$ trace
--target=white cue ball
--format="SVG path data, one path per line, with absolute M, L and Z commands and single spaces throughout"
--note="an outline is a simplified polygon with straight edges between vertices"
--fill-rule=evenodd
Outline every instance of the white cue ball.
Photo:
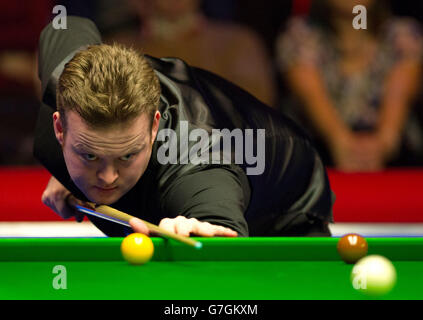
M 384 257 L 379 255 L 369 255 L 359 260 L 354 267 L 351 274 L 351 279 L 353 287 L 357 290 L 371 296 L 381 296 L 389 293 L 396 284 L 397 276 L 395 268 L 391 261 Z

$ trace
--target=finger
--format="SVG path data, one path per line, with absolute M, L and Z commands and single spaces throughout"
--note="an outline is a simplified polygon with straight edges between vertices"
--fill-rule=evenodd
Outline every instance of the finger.
M 68 207 L 73 210 L 75 217 L 76 221 L 78 222 L 82 222 L 85 216 L 85 214 L 79 211 L 76 207 L 77 205 L 81 206 L 85 208 L 88 208 L 95 211 L 95 207 L 94 204 L 80 200 L 72 195 L 73 194 L 68 194 L 65 198 L 65 202 Z
M 165 218 L 160 221 L 159 227 L 169 232 L 176 233 L 175 227 L 175 223 L 174 219 L 166 218 Z
M 193 224 L 193 228 L 192 233 L 193 233 L 198 236 L 207 237 L 213 237 L 215 234 L 215 229 L 213 225 L 207 222 L 201 222 L 197 221 Z
M 215 226 L 215 236 L 231 237 L 235 237 L 239 234 L 237 232 L 229 228 L 228 228 L 221 226 Z
M 129 223 L 132 229 L 136 232 L 142 233 L 146 235 L 149 235 L 149 230 L 147 226 L 144 222 L 137 218 L 131 218 L 129 221 Z
M 42 203 L 50 208 L 56 212 L 57 212 L 53 202 L 52 199 L 53 199 L 53 195 L 48 191 L 44 191 L 41 198 Z
M 68 197 L 76 198 L 71 195 L 69 191 L 64 193 L 60 193 L 55 195 L 55 202 L 57 207 L 57 211 L 60 216 L 65 219 L 69 219 L 73 217 L 79 222 L 81 222 L 84 216 L 78 211 L 73 207 L 70 206 L 67 200 Z
M 75 209 L 71 208 L 66 205 L 64 205 L 59 207 L 58 207 L 56 212 L 64 219 L 67 220 L 74 217 L 77 218 L 78 215 L 79 217 L 79 214 Z
M 81 223 L 84 219 L 85 215 L 82 213 L 77 212 L 75 215 L 75 218 L 78 223 Z
M 189 237 L 191 232 L 192 232 L 194 223 L 196 219 L 188 219 L 184 217 L 180 216 L 174 219 L 175 225 L 175 233 L 180 234 L 178 235 Z
M 47 198 L 47 193 L 44 191 L 41 198 L 41 202 L 45 205 L 48 206 L 47 202 L 48 196 Z
M 82 222 L 85 216 L 85 214 L 81 212 L 73 206 L 77 205 L 94 210 L 95 210 L 95 206 L 94 208 L 93 205 L 87 202 L 82 201 L 78 199 L 71 194 L 69 194 L 65 199 L 66 203 L 74 212 L 75 218 L 77 222 Z

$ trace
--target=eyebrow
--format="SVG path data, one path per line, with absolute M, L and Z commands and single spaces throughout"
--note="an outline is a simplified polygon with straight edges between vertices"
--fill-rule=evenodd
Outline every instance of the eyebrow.
M 92 153 L 92 154 L 96 153 L 94 152 L 87 146 L 81 143 L 76 143 L 78 144 L 72 145 L 72 149 L 77 152 Z M 125 155 L 137 152 L 139 152 L 144 148 L 146 144 L 144 143 L 142 144 L 138 144 L 134 146 L 129 148 L 122 153 L 125 154 Z

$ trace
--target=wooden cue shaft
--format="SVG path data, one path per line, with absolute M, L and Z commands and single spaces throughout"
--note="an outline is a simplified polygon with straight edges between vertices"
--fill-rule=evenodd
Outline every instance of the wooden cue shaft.
M 201 248 L 201 243 L 188 237 L 185 237 L 168 231 L 153 224 L 139 218 L 137 218 L 147 225 L 148 229 L 158 234 L 181 242 L 197 248 Z M 97 205 L 90 202 L 86 203 L 89 204 L 90 208 L 98 212 L 106 215 L 129 223 L 129 220 L 135 217 L 128 214 L 118 210 L 106 205 Z M 78 204 L 74 196 L 67 196 L 67 202 L 70 206 L 75 208 Z

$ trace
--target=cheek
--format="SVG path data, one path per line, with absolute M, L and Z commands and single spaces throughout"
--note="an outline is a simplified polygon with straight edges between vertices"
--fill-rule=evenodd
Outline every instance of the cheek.
M 79 186 L 81 186 L 87 179 L 90 175 L 89 174 L 91 170 L 91 169 L 86 166 L 83 162 L 78 155 L 71 151 L 64 149 L 64 157 L 68 171 L 72 180 Z
M 146 152 L 142 154 L 140 154 L 130 167 L 128 171 L 130 175 L 132 175 L 134 179 L 138 180 L 142 175 L 145 171 L 148 165 L 150 158 L 151 154 L 151 150 L 150 152 Z
M 150 158 L 149 154 L 145 153 L 146 154 L 140 155 L 140 156 L 137 160 L 136 165 L 138 169 L 141 173 L 144 172 L 148 165 L 149 160 Z

